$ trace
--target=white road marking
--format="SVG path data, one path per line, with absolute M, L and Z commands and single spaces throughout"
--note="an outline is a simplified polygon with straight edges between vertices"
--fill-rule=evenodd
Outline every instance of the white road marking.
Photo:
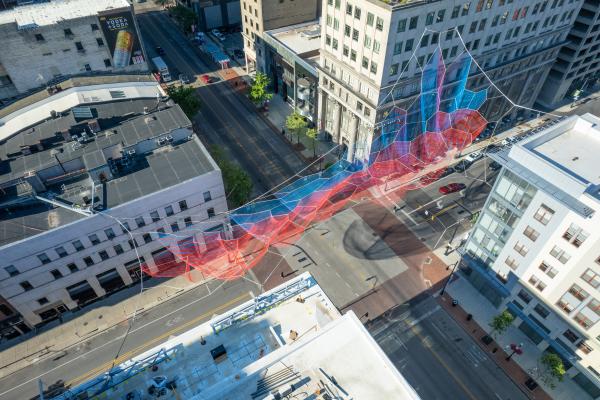
M 401 211 L 413 224 L 418 225 L 418 224 L 406 211 L 402 210 Z

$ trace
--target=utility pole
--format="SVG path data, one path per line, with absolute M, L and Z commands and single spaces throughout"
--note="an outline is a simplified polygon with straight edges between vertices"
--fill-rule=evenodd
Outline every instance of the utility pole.
M 449 276 L 440 292 L 440 296 L 443 296 L 445 292 L 446 288 L 452 277 L 460 261 L 459 259 L 458 261 L 456 261 Z

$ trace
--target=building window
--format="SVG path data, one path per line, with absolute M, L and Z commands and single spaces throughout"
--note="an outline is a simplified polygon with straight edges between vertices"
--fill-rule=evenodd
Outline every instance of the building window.
M 186 227 L 189 227 L 193 225 L 191 217 L 186 217 L 185 219 L 184 217 L 184 222 Z
M 405 19 L 403 19 L 398 21 L 397 29 L 397 33 L 400 33 L 405 31 L 406 29 L 406 24 L 407 20 Z
M 173 208 L 172 206 L 168 206 L 166 207 L 165 208 L 165 212 L 167 217 L 170 216 L 172 216 L 174 213 Z
M 588 354 L 592 352 L 593 350 L 593 348 L 585 341 L 581 341 L 581 342 L 577 344 L 577 348 L 585 354 Z
M 55 248 L 55 252 L 57 253 L 60 258 L 64 257 L 68 255 L 67 251 L 62 246 L 58 246 L 60 247 Z
M 96 234 L 91 234 L 93 235 L 89 235 L 88 238 L 92 244 L 92 245 L 96 245 L 100 243 L 100 240 Z
M 376 74 L 377 72 L 377 63 L 373 61 L 371 61 L 370 70 L 370 72 Z
M 428 26 L 432 24 L 433 24 L 434 19 L 435 15 L 435 12 L 433 11 L 428 13 L 427 12 L 425 25 Z
M 353 13 L 353 9 L 352 5 L 348 3 L 347 5 L 346 3 L 346 14 L 352 16 Z
M 27 281 L 22 281 L 21 283 L 20 281 L 20 285 L 25 291 L 29 291 L 34 289 L 34 287 Z
M 355 41 L 358 41 L 359 39 L 359 31 L 357 29 L 353 29 L 352 35 L 352 39 Z
M 45 40 L 43 35 L 41 34 L 35 34 L 35 37 L 37 41 L 43 41 Z
M 331 37 L 330 35 L 326 35 L 326 45 L 329 46 L 331 45 Z
M 122 222 L 121 227 L 123 233 L 126 234 L 131 230 L 128 222 Z
M 588 293 L 579 286 L 575 284 L 574 283 L 568 291 L 571 295 L 572 295 L 577 299 L 581 301 L 585 300 L 589 295 Z
M 415 16 L 411 18 L 409 24 L 409 30 L 412 30 L 417 28 L 418 22 L 418 16 Z
M 85 64 L 84 67 L 85 70 L 89 72 L 90 71 L 93 69 L 91 68 L 90 64 Z
M 39 305 L 44 305 L 50 302 L 49 301 L 46 297 L 45 297 L 43 297 L 37 300 L 37 301 Z
M 83 260 L 87 267 L 94 265 L 94 263 L 93 259 L 89 256 L 85 257 L 84 256 Z
M 361 17 L 361 9 L 357 7 L 355 7 L 354 14 L 354 18 L 356 19 L 360 19 Z
M 517 295 L 519 298 L 527 304 L 532 300 L 532 296 L 527 292 L 525 290 L 521 289 Z
M 369 61 L 367 57 L 363 57 L 362 60 L 362 68 L 368 68 L 369 62 Z
M 345 45 L 343 47 L 343 56 L 347 57 L 348 55 L 349 57 L 349 47 Z
M 208 218 L 211 218 L 215 216 L 215 212 L 214 208 L 211 208 L 207 209 L 207 212 Z
M 171 224 L 171 228 L 172 232 L 178 232 L 179 230 L 179 226 L 177 222 Z
M 121 245 L 117 245 L 113 246 L 113 248 L 116 254 L 119 255 L 124 253 L 124 251 Z
M 81 42 L 75 42 L 76 49 L 79 51 L 84 51 L 84 48 Z
M 465 4 L 464 2 L 462 9 L 461 16 L 465 16 L 468 15 L 471 3 L 472 2 L 466 2 Z
M 78 271 L 78 269 L 76 265 L 77 264 L 72 263 L 68 263 L 70 264 L 67 264 L 67 268 L 69 268 L 69 271 L 72 273 L 74 273 Z
M 111 61 L 110 59 L 104 59 L 105 68 L 106 66 L 107 68 L 112 66 Z
M 351 50 L 350 53 L 350 57 L 351 61 L 356 61 L 357 54 L 355 50 Z
M 63 277 L 62 273 L 57 269 L 54 269 L 50 271 L 54 279 L 59 279 Z
M 349 25 L 345 25 L 344 30 L 344 32 L 345 36 L 350 37 L 351 33 L 351 27 Z
M 158 222 L 160 219 L 159 213 L 155 210 L 156 211 L 152 211 L 150 214 L 152 221 L 153 222 Z
M 525 257 L 526 256 L 528 252 L 528 248 L 524 245 L 518 242 L 517 242 L 514 247 L 514 250 L 518 252 L 521 256 Z
M 452 11 L 451 15 L 451 19 L 454 19 L 458 17 L 460 10 L 461 7 L 459 6 L 455 6 Z
M 534 311 L 539 315 L 544 318 L 546 318 L 550 313 L 550 311 L 546 308 L 540 304 L 539 303 L 534 307 Z
M 179 202 L 179 206 L 181 211 L 187 210 L 188 208 L 186 200 L 182 200 L 180 201 Z
M 558 270 L 550 266 L 544 262 L 542 262 L 538 268 L 551 278 L 553 278 L 558 274 Z
M 77 240 L 75 241 L 73 241 L 72 244 L 74 247 L 76 251 L 80 251 L 84 249 L 84 247 L 81 241 Z
M 580 247 L 590 234 L 581 229 L 581 228 L 574 224 L 570 224 L 570 225 L 566 232 L 561 236 L 568 241 L 576 247 Z
M 339 49 L 338 48 L 338 40 L 334 38 L 332 41 L 332 48 L 335 50 Z
M 19 275 L 19 271 L 13 266 L 15 265 L 10 265 L 6 267 L 4 267 L 5 271 L 9 274 L 10 277 L 15 277 L 13 276 Z
M 554 211 L 548 207 L 542 204 L 536 212 L 534 216 L 534 220 L 535 219 L 544 225 L 547 225 L 548 223 L 551 219 L 554 213 Z
M 528 282 L 534 287 L 540 291 L 542 291 L 544 290 L 546 286 L 539 278 L 534 275 L 533 275 L 529 278 Z
M 539 236 L 539 233 L 531 227 L 529 226 L 527 226 L 524 231 L 523 234 L 532 241 L 535 242 Z
M 573 317 L 575 321 L 579 323 L 586 330 L 593 326 L 600 318 L 600 300 L 592 299 L 582 310 Z
M 66 28 L 65 30 L 64 28 L 64 34 L 66 37 L 70 37 L 74 35 L 71 29 L 70 28 Z
M 579 341 L 579 336 L 569 329 L 567 329 L 563 334 L 564 337 L 572 343 L 575 343 L 578 339 Z
M 568 254 L 563 250 L 557 246 L 554 246 L 550 253 L 553 257 L 559 260 L 562 264 L 566 264 L 569 260 L 570 259 L 570 255 Z
M 414 39 L 408 39 L 405 44 L 405 52 L 412 51 L 413 47 Z
M 107 260 L 109 257 L 108 253 L 106 252 L 108 251 L 103 250 L 98 253 L 101 259 L 103 260 Z
M 581 278 L 594 288 L 597 289 L 600 285 L 600 278 L 599 274 L 588 268 L 581 277 Z
M 99 28 L 97 24 L 91 24 L 91 29 L 92 31 L 96 31 L 100 29 Z
M 517 261 L 513 258 L 510 256 L 508 256 L 505 261 L 505 264 L 509 266 L 511 269 L 515 270 L 517 269 L 519 265 Z
M 145 244 L 146 242 L 146 244 L 151 242 L 152 240 L 152 238 L 150 234 L 148 233 L 146 233 L 142 235 L 142 237 L 144 241 Z
M 395 63 L 390 66 L 390 71 L 389 75 L 392 76 L 396 75 L 398 72 L 399 64 L 397 63 Z
M 373 14 L 369 12 L 367 14 L 367 25 L 369 26 L 373 26 L 374 20 L 374 14 Z
M 140 216 L 135 219 L 136 225 L 137 225 L 139 229 L 139 227 L 144 227 L 146 224 L 144 218 Z
M 48 256 L 44 253 L 37 255 L 38 259 L 43 263 L 41 264 L 47 264 L 51 262 L 51 261 Z
M 381 45 L 380 44 L 376 39 L 373 43 L 373 49 L 374 53 L 379 54 Z
M 105 229 L 104 231 L 108 239 L 110 240 L 114 238 L 116 236 L 112 228 L 107 228 L 109 229 Z

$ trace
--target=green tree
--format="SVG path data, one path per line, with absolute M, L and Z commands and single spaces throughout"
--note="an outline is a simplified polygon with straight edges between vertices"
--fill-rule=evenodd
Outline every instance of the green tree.
M 491 326 L 492 330 L 490 334 L 495 338 L 505 332 L 512 323 L 515 317 L 506 310 L 494 317 L 489 325 Z
M 255 77 L 252 82 L 250 86 L 250 90 L 249 97 L 252 102 L 257 106 L 263 106 L 266 101 L 272 98 L 273 94 L 267 91 L 268 85 L 270 84 L 270 80 L 265 73 L 257 72 Z
M 253 185 L 250 176 L 241 168 L 237 165 L 231 162 L 226 158 L 222 149 L 216 146 L 211 146 L 210 151 L 213 158 L 221 170 L 227 199 L 230 208 L 236 208 L 243 205 L 248 202 L 252 193 Z
M 311 138 L 311 147 L 313 151 L 313 157 L 316 158 L 316 148 L 317 146 L 316 142 L 317 134 L 318 134 L 316 129 L 314 128 L 310 128 L 306 130 L 306 135 L 310 140 Z
M 562 381 L 565 374 L 566 373 L 563 361 L 557 354 L 549 352 L 545 352 L 541 357 L 539 361 L 540 366 L 538 375 L 540 379 L 550 387 L 555 388 L 557 382 Z
M 195 23 L 197 18 L 195 12 L 189 8 L 179 4 L 169 10 L 171 14 L 179 23 L 182 26 L 185 33 L 191 33 L 191 25 Z
M 191 87 L 180 86 L 176 87 L 174 86 L 170 86 L 167 91 L 168 95 L 180 106 L 188 118 L 192 119 L 196 114 L 200 108 L 200 102 L 197 96 L 196 97 L 195 89 Z
M 300 136 L 307 127 L 307 122 L 298 112 L 294 111 L 286 118 L 286 126 L 291 132 L 297 136 L 297 142 L 300 143 Z

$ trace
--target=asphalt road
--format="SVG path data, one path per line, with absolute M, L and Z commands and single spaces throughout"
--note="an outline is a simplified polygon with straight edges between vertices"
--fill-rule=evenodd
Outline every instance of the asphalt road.
M 38 361 L 26 368 L 0 379 L 0 400 L 20 400 L 29 399 L 38 394 L 38 379 L 42 380 L 45 387 L 62 379 L 67 385 L 75 386 L 110 369 L 117 354 L 121 354 L 117 361 L 121 362 L 155 346 L 210 319 L 216 314 L 220 314 L 250 299 L 253 293 L 258 294 L 259 290 L 255 284 L 246 279 L 226 283 L 214 281 L 200 286 L 147 311 L 138 316 L 124 343 L 123 338 L 127 330 L 127 324 L 120 325 L 103 332 L 83 343 L 68 349 L 66 352 L 57 353 L 55 357 Z
M 406 308 L 400 307 L 373 321 L 369 326 L 369 331 L 398 369 L 423 399 L 430 400 L 462 399 L 471 400 L 487 399 L 502 400 L 519 400 L 527 398 L 505 374 L 453 320 L 437 303 L 434 298 L 428 297 L 417 305 Z
M 252 177 L 257 195 L 291 178 L 306 167 L 304 160 L 293 151 L 292 147 L 279 136 L 257 114 L 251 104 L 223 81 L 207 85 L 202 83 L 197 89 L 197 94 L 201 102 L 201 108 L 194 121 L 196 132 L 206 146 L 216 145 L 222 147 L 231 160 L 238 163 Z M 211 61 L 181 34 L 174 22 L 162 12 L 149 12 L 138 16 L 141 33 L 150 57 L 155 56 L 155 46 L 160 46 L 166 53 L 163 57 L 170 69 L 176 69 L 181 73 L 196 77 L 208 73 L 213 76 L 218 76 L 216 65 Z

